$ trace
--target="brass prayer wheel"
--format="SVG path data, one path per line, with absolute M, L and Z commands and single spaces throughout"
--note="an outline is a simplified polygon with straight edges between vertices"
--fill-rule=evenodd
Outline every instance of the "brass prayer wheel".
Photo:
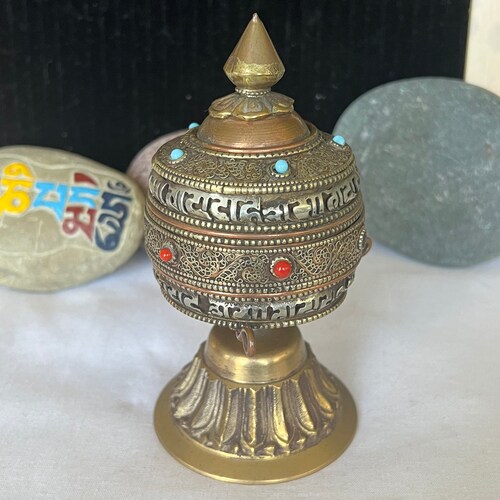
M 155 427 L 162 444 L 175 458 L 194 470 L 221 480 L 246 483 L 263 483 L 285 481 L 311 473 L 336 459 L 351 442 L 356 426 L 356 409 L 347 389 L 317 361 L 296 326 L 328 314 L 343 302 L 361 257 L 369 248 L 358 174 L 352 151 L 342 138 L 321 132 L 294 112 L 292 99 L 269 90 L 285 74 L 283 65 L 260 19 L 255 14 L 223 68 L 236 87 L 234 94 L 213 101 L 206 119 L 183 135 L 163 145 L 154 156 L 145 216 L 146 230 L 145 245 L 161 290 L 168 302 L 190 316 L 215 325 L 190 364 L 168 384 L 159 398 L 155 412 Z

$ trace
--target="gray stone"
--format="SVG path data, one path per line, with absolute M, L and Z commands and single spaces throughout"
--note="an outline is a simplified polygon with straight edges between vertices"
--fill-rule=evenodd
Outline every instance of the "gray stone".
M 171 140 L 185 133 L 187 130 L 179 130 L 159 137 L 149 143 L 140 150 L 135 156 L 131 162 L 127 170 L 127 174 L 135 180 L 141 187 L 144 193 L 147 193 L 148 187 L 148 180 L 151 169 L 151 161 L 153 156 L 162 145 Z
M 30 146 L 12 146 L 0 148 L 0 285 L 31 291 L 51 291 L 80 284 L 111 272 L 128 260 L 142 243 L 144 197 L 136 183 L 124 174 L 79 155 L 53 149 Z
M 369 234 L 377 240 L 417 260 L 444 266 L 464 266 L 474 264 L 500 255 L 500 98 L 492 93 L 459 80 L 442 78 L 418 78 L 389 83 L 366 93 L 349 106 L 336 124 L 334 133 L 344 136 L 354 150 L 361 173 L 363 197 L 365 201 Z

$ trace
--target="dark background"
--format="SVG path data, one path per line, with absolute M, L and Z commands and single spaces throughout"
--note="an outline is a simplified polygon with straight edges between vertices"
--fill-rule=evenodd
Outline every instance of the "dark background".
M 297 112 L 324 130 L 331 131 L 338 117 L 351 101 L 367 90 L 385 82 L 406 77 L 431 75 L 462 77 L 463 73 L 468 19 L 469 0 L 312 0 L 280 1 L 194 0 L 160 1 L 106 0 L 96 1 L 0 0 L 0 145 L 31 144 L 55 147 L 77 152 L 123 170 L 137 151 L 150 140 L 161 134 L 187 126 L 192 121 L 202 121 L 212 100 L 234 90 L 221 69 L 254 11 L 259 13 L 286 67 L 286 74 L 274 90 L 295 98 Z

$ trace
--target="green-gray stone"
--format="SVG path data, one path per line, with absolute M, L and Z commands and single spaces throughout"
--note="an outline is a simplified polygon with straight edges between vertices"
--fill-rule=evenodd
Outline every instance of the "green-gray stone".
M 362 179 L 362 190 L 366 208 L 368 232 L 375 239 L 417 260 L 444 266 L 465 266 L 480 262 L 500 255 L 500 98 L 492 93 L 459 80 L 443 78 L 417 78 L 385 84 L 364 94 L 348 107 L 335 126 L 334 133 L 344 136 L 355 152 Z

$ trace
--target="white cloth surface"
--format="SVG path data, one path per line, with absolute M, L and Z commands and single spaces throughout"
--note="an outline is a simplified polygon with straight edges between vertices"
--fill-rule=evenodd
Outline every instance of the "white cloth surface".
M 153 277 L 150 263 L 142 250 L 128 263 L 112 275 L 81 287 L 50 294 L 34 294 L 0 289 L 0 499 L 231 499 L 365 499 L 433 498 L 442 499 L 500 499 L 500 259 L 467 269 L 446 269 L 419 264 L 377 245 L 363 261 L 345 302 L 336 312 L 301 329 L 319 359 L 348 386 L 357 404 L 359 424 L 353 444 L 335 463 L 311 476 L 291 482 L 266 486 L 246 486 L 219 482 L 190 471 L 168 455 L 157 440 L 152 423 L 153 406 L 162 388 L 192 357 L 211 326 L 184 316 L 166 303 Z

